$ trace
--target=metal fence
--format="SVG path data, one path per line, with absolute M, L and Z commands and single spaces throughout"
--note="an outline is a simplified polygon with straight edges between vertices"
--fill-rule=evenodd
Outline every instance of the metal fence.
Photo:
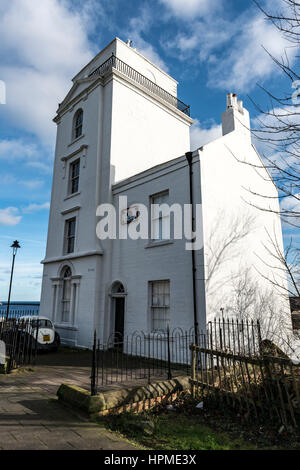
M 111 385 L 117 383 L 123 383 L 131 381 L 137 381 L 141 379 L 149 381 L 161 378 L 170 379 L 175 376 L 184 375 L 189 375 L 190 371 L 191 356 L 189 348 L 190 344 L 195 341 L 195 333 L 193 327 L 189 330 L 184 330 L 177 328 L 171 331 L 150 333 L 136 332 L 130 335 L 124 337 L 116 332 L 106 343 L 101 344 L 97 339 L 96 332 L 94 336 L 93 359 L 91 378 L 91 393 L 96 394 L 99 387 L 105 385 Z M 197 332 L 200 338 L 201 333 Z
M 149 381 L 161 378 L 172 379 L 170 378 L 181 375 L 189 375 L 191 371 L 191 355 L 190 346 L 193 342 L 202 347 L 209 347 L 219 350 L 236 352 L 254 355 L 259 351 L 259 323 L 234 320 L 223 320 L 219 319 L 208 323 L 206 331 L 192 328 L 185 330 L 181 328 L 169 329 L 161 332 L 145 333 L 141 331 L 125 336 L 118 333 L 113 334 L 106 343 L 100 343 L 95 332 L 94 338 L 93 359 L 91 378 L 91 392 L 95 394 L 100 386 L 122 383 L 143 379 Z
M 262 420 L 269 419 L 274 422 L 279 422 L 285 426 L 299 427 L 300 421 L 300 365 L 295 364 L 270 342 L 261 338 L 259 323 L 231 321 L 216 321 L 208 325 L 207 334 L 198 345 L 194 343 L 190 346 L 191 354 L 191 382 L 193 393 L 206 402 L 207 406 L 212 402 L 212 407 L 219 407 L 225 412 L 231 409 L 235 411 L 246 420 Z
M 24 365 L 29 365 L 35 363 L 37 354 L 37 341 L 39 328 L 38 325 L 33 328 L 32 322 L 29 319 L 25 320 L 20 320 L 16 318 L 11 318 L 7 319 L 1 319 L 0 324 L 0 340 L 4 346 L 1 350 L 4 349 L 3 353 L 6 357 L 1 357 L 1 362 L 4 370 L 8 374 L 11 370 Z
M 7 311 L 3 309 L 0 310 L 0 320 L 5 320 L 6 318 L 11 319 L 19 319 L 20 317 L 29 316 L 38 316 L 39 314 L 39 310 L 37 309 L 31 309 L 25 308 L 27 309 L 17 308 L 12 308 L 14 309 L 9 309 L 8 315 L 7 316 Z
M 26 302 L 10 302 L 9 307 L 7 302 L 0 302 L 0 319 L 13 318 L 19 318 L 23 316 L 39 316 L 39 310 L 40 306 L 39 302 L 32 302 L 34 303 Z
M 217 319 L 208 323 L 205 331 L 185 330 L 178 328 L 171 331 L 151 333 L 136 332 L 129 336 L 124 337 L 116 333 L 105 344 L 100 344 L 95 331 L 94 339 L 93 358 L 91 378 L 91 394 L 96 394 L 103 386 L 141 380 L 150 382 L 160 378 L 170 379 L 180 375 L 190 375 L 192 393 L 206 402 L 207 407 L 212 400 L 213 407 L 219 407 L 226 412 L 231 409 L 246 420 L 256 419 L 261 421 L 267 418 L 277 423 L 294 427 L 300 424 L 300 365 L 296 365 L 271 343 L 261 338 L 259 322 Z
M 215 319 L 207 324 L 207 329 L 205 334 L 200 335 L 201 341 L 197 344 L 207 348 L 228 352 L 236 353 L 249 356 L 258 356 L 261 352 L 262 342 L 260 328 L 260 322 L 252 320 L 248 321 L 236 319 L 220 319 Z
M 121 60 L 114 55 L 112 55 L 109 59 L 102 64 L 89 75 L 92 76 L 104 76 L 112 71 L 112 67 L 125 75 L 129 78 L 170 104 L 175 107 L 182 112 L 189 116 L 190 116 L 190 107 L 184 103 L 175 96 L 171 94 L 143 75 Z

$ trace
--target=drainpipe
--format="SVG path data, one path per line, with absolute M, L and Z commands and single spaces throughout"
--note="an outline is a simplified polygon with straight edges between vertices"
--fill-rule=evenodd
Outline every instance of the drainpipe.
M 195 343 L 198 345 L 198 321 L 197 306 L 196 283 L 196 271 L 197 271 L 196 267 L 195 250 L 191 250 L 192 256 L 192 260 L 193 294 L 194 318 Z M 190 202 L 192 210 L 192 218 L 191 225 L 192 233 L 195 233 L 195 217 L 194 208 L 193 185 L 193 167 L 192 169 L 193 152 L 188 152 L 185 154 L 189 165 L 189 176 L 190 198 Z M 196 241 L 193 237 L 192 242 Z

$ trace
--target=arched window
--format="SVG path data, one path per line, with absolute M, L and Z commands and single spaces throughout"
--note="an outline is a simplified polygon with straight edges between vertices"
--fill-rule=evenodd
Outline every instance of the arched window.
M 73 139 L 75 139 L 81 136 L 82 135 L 83 123 L 83 111 L 84 110 L 80 109 L 78 110 L 77 110 L 74 116 L 73 127 Z
M 63 268 L 62 273 L 62 278 L 63 282 L 62 289 L 62 314 L 61 318 L 62 322 L 67 323 L 70 321 L 70 313 L 71 291 L 71 281 L 72 273 L 70 267 L 67 266 Z
M 113 294 L 125 294 L 125 290 L 123 284 L 121 282 L 117 281 L 112 285 L 111 292 Z

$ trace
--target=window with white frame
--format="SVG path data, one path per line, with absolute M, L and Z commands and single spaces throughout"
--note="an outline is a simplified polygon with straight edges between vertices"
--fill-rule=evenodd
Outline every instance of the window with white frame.
M 77 110 L 74 116 L 73 125 L 73 127 L 72 136 L 74 140 L 82 135 L 83 125 L 83 111 L 84 110 L 80 109 L 78 110 Z
M 74 252 L 75 244 L 75 238 L 76 222 L 76 218 L 68 219 L 65 223 L 65 231 L 64 250 L 64 254 L 69 254 Z
M 72 274 L 71 270 L 68 266 L 63 269 L 62 274 L 62 298 L 61 300 L 62 304 L 61 315 L 61 319 L 62 323 L 66 323 L 70 322 L 70 315 L 71 293 L 71 280 Z
M 68 193 L 70 194 L 74 194 L 78 192 L 79 188 L 79 184 L 80 166 L 80 159 L 79 159 L 70 164 L 69 181 L 69 189 Z
M 169 240 L 170 236 L 170 211 L 166 208 L 168 210 L 163 210 L 162 204 L 168 204 L 169 200 L 169 191 L 164 191 L 164 192 L 151 196 L 150 200 L 151 206 L 151 237 L 152 241 Z
M 153 281 L 150 283 L 151 299 L 151 328 L 153 332 L 158 331 L 166 331 L 170 323 L 170 280 L 165 280 L 163 281 Z

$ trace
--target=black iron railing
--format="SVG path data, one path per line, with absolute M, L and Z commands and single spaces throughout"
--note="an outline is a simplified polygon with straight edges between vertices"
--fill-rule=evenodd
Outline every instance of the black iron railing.
M 198 330 L 196 335 L 194 328 L 187 330 L 177 328 L 163 332 L 145 333 L 141 331 L 128 335 L 123 335 L 115 333 L 104 343 L 100 343 L 95 332 L 94 337 L 93 359 L 91 377 L 91 388 L 92 394 L 97 394 L 98 387 L 143 379 L 149 382 L 160 378 L 169 379 L 181 375 L 189 375 L 191 370 L 191 357 L 190 345 L 196 343 L 200 347 L 247 356 L 255 357 L 259 356 L 261 343 L 260 337 L 259 322 L 217 319 L 208 323 L 205 330 Z
M 134 81 L 152 93 L 173 106 L 185 114 L 190 116 L 190 107 L 174 96 L 159 86 L 143 75 L 121 60 L 114 55 L 113 55 L 88 76 L 104 76 L 112 71 L 113 68 L 125 75 L 130 79 Z
M 136 332 L 131 335 L 125 336 L 116 333 L 111 336 L 108 341 L 102 344 L 97 340 L 96 333 L 94 337 L 93 358 L 91 376 L 91 393 L 96 394 L 99 386 L 112 385 L 116 383 L 123 383 L 134 381 L 145 380 L 149 383 L 153 380 L 161 378 L 166 379 L 182 375 L 189 375 L 190 371 L 190 356 L 189 345 L 194 342 L 195 335 L 193 329 L 187 331 L 177 328 L 172 331 L 160 332 L 146 334 L 143 332 Z
M 11 370 L 21 366 L 34 364 L 37 356 L 37 348 L 38 344 L 37 340 L 39 331 L 39 326 L 35 326 L 30 319 L 25 319 L 11 318 L 7 319 L 1 318 L 0 321 L 0 365 L 8 374 Z
M 261 342 L 262 349 L 261 354 L 256 356 L 250 355 L 246 348 L 246 354 L 227 350 L 215 349 L 210 347 L 203 347 L 192 344 L 190 348 L 192 353 L 191 380 L 192 390 L 194 397 L 205 403 L 205 408 L 218 409 L 219 414 L 228 415 L 230 411 L 244 420 L 259 422 L 265 426 L 268 421 L 277 427 L 281 424 L 287 429 L 300 427 L 300 365 L 296 364 L 277 349 L 270 350 L 267 346 L 269 342 L 265 340 Z

